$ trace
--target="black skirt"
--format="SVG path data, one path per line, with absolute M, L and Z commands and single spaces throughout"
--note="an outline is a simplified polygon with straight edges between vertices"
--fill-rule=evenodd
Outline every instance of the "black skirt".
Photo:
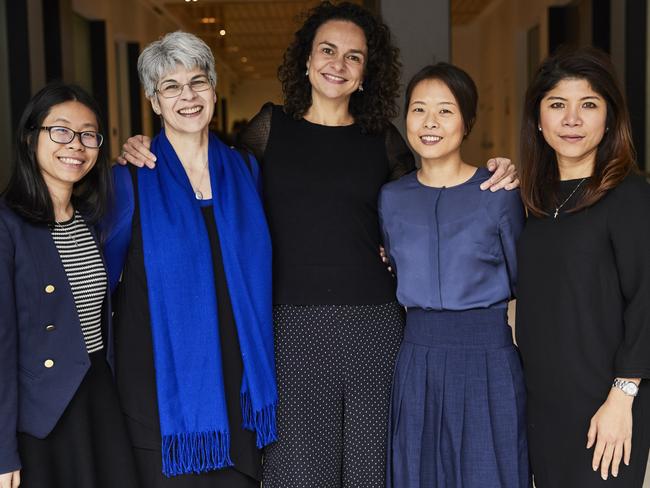
M 43 440 L 24 433 L 18 433 L 19 454 L 22 462 L 21 479 L 21 488 L 137 488 L 137 484 L 132 451 L 110 369 L 105 359 L 105 350 L 90 354 L 91 365 L 78 390 L 52 432 Z

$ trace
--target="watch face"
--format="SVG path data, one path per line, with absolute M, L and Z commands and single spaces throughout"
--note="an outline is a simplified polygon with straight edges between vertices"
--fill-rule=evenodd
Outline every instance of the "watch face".
M 628 395 L 635 395 L 637 392 L 638 388 L 636 384 L 629 382 L 631 383 L 628 383 L 622 388 L 624 392 Z

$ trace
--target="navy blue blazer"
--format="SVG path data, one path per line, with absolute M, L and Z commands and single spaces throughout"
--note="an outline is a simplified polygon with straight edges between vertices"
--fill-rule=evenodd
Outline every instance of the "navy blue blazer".
M 45 438 L 52 430 L 76 392 L 90 365 L 90 361 L 86 348 L 72 292 L 48 226 L 29 223 L 16 214 L 0 198 L 0 474 L 21 468 L 17 447 L 16 432 L 24 432 L 39 438 Z M 110 327 L 110 302 L 107 291 L 103 307 L 104 346 L 109 364 L 113 362 L 112 335 Z

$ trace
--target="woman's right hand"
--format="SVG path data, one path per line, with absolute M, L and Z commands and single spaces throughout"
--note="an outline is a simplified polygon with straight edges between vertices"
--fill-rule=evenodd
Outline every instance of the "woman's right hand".
M 591 420 L 589 430 L 587 434 L 587 450 L 595 445 L 592 461 L 592 469 L 597 472 L 600 468 L 601 478 L 607 481 L 611 465 L 611 474 L 617 478 L 621 459 L 626 466 L 630 464 L 632 441 L 632 429 L 633 423 L 632 406 L 634 397 L 627 396 L 617 388 L 612 388 L 607 399 L 601 406 Z
M 149 151 L 151 144 L 151 138 L 143 135 L 136 135 L 129 138 L 123 145 L 121 154 L 117 159 L 117 163 L 124 165 L 129 163 L 139 167 L 146 166 L 153 169 L 155 167 L 156 157 L 154 154 Z
M 9 473 L 0 474 L 0 488 L 18 488 L 20 484 L 20 469 Z

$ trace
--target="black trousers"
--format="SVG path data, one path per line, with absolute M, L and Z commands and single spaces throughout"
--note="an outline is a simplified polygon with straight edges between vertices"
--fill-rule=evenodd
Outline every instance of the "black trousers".
M 265 450 L 263 488 L 385 488 L 387 423 L 394 362 L 402 337 L 404 324 L 403 311 L 396 302 L 380 305 L 277 305 L 274 310 L 276 367 L 279 398 L 277 421 L 279 440 Z

